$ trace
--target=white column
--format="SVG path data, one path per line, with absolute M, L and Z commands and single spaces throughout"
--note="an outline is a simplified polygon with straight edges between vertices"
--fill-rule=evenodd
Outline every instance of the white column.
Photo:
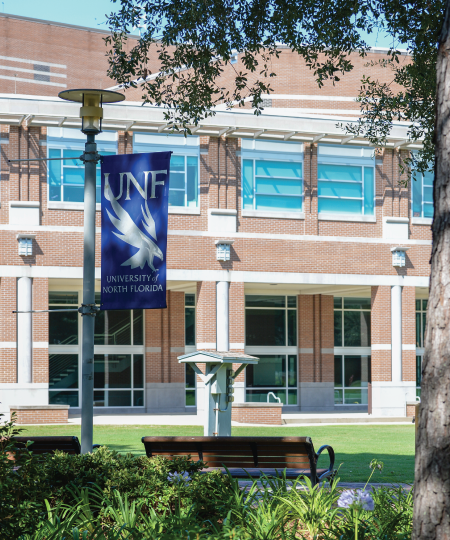
M 391 358 L 392 378 L 392 382 L 402 382 L 402 288 L 399 284 L 391 287 Z
M 18 383 L 32 383 L 32 313 L 19 313 L 17 316 L 17 379 Z M 28 277 L 20 277 L 17 282 L 17 311 L 31 311 L 32 307 L 32 279 Z
M 216 345 L 217 351 L 225 352 L 229 350 L 229 282 L 225 281 L 216 282 Z

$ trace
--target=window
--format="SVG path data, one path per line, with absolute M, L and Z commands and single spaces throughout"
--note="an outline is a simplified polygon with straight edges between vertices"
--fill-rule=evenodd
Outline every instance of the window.
M 335 395 L 334 400 L 335 405 L 368 405 L 368 386 L 370 370 L 370 356 L 351 355 L 335 355 L 335 361 L 334 390 Z
M 143 354 L 94 354 L 94 406 L 99 407 L 140 407 L 144 406 L 144 394 L 143 389 L 144 373 L 143 366 L 144 368 Z
M 246 295 L 245 300 L 246 346 L 296 346 L 297 342 L 297 300 L 295 296 L 276 296 Z
M 371 347 L 371 298 L 348 298 L 334 297 L 334 337 L 335 347 Z
M 195 294 L 189 294 L 185 293 L 185 346 L 195 346 L 196 342 L 195 335 Z M 185 364 L 185 406 L 196 406 L 196 376 L 194 370 L 187 364 Z
M 257 159 L 243 159 L 243 208 L 251 210 L 277 211 L 302 212 L 303 195 L 302 162 L 292 162 Z
M 148 134 L 136 133 L 134 135 L 133 147 L 136 152 L 156 152 L 172 150 L 170 170 L 169 201 L 169 207 L 178 208 L 198 208 L 199 204 L 199 159 L 200 153 L 199 138 L 194 136 L 185 138 L 183 135 Z
M 413 217 L 426 218 L 432 218 L 434 213 L 433 200 L 433 188 L 434 172 L 427 172 L 424 174 L 416 172 L 412 176 L 412 205 Z
M 297 355 L 262 355 L 258 354 L 259 360 L 258 364 L 252 365 L 248 365 L 246 369 L 246 402 L 273 402 L 278 401 L 276 398 L 280 399 L 282 404 L 287 405 L 297 405 Z
M 49 345 L 77 345 L 79 340 L 78 331 L 78 325 L 79 317 L 77 311 L 71 312 L 58 312 L 52 313 L 52 310 L 61 309 L 78 309 L 78 292 L 49 292 Z
M 416 361 L 416 396 L 420 397 L 421 393 L 421 379 L 422 373 L 423 351 L 425 337 L 426 323 L 426 313 L 428 301 L 427 299 L 416 299 L 416 346 L 417 350 Z
M 319 214 L 335 213 L 374 216 L 375 178 L 375 164 L 372 158 L 373 153 L 372 149 L 354 147 L 354 148 L 339 147 L 330 145 L 319 145 L 318 158 L 318 208 Z
M 242 147 L 242 177 L 243 195 L 243 211 L 280 212 L 286 212 L 303 213 L 303 147 L 302 143 L 259 140 L 251 140 L 243 139 L 241 143 Z
M 79 130 L 70 128 L 60 128 L 48 127 L 47 132 L 48 158 L 72 158 L 64 161 L 48 161 L 48 202 L 63 202 L 82 203 L 84 199 L 84 164 L 78 159 L 85 149 L 85 136 Z M 98 152 L 103 155 L 113 155 L 117 153 L 117 132 L 105 131 L 96 137 Z M 96 202 L 100 204 L 100 164 L 97 165 L 96 192 Z
M 144 319 L 143 310 L 115 310 L 98 312 L 95 318 L 94 335 L 94 407 L 144 407 Z M 79 304 L 79 292 L 70 292 L 49 291 L 49 404 L 67 404 L 73 407 L 80 407 L 81 371 L 81 315 L 77 312 L 51 312 L 63 308 L 76 309 Z M 100 303 L 100 293 L 96 293 L 96 303 Z

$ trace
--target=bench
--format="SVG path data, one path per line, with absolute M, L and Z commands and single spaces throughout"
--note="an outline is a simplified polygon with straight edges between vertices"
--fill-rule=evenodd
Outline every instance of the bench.
M 269 476 L 281 476 L 286 469 L 286 478 L 296 478 L 301 475 L 310 478 L 313 485 L 325 479 L 332 482 L 336 472 L 334 468 L 334 449 L 330 446 L 324 445 L 315 453 L 311 437 L 142 437 L 147 457 L 163 456 L 169 459 L 189 456 L 194 460 L 200 460 L 205 462 L 207 467 L 203 472 L 220 469 L 224 472 L 226 466 L 233 477 L 238 478 L 259 477 L 263 474 Z M 317 468 L 318 459 L 324 450 L 327 450 L 330 461 L 328 468 Z
M 56 450 L 60 450 L 68 454 L 77 455 L 81 454 L 81 446 L 78 437 L 74 436 L 30 436 L 26 437 L 13 437 L 17 444 L 17 449 L 25 448 L 26 443 L 30 441 L 34 443 L 27 448 L 35 454 L 45 454 Z M 93 445 L 93 449 L 98 447 L 101 445 Z

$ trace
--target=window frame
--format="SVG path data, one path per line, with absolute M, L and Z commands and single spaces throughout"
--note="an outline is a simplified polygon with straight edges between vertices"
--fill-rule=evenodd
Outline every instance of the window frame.
M 370 381 L 371 359 L 371 354 L 362 354 L 355 351 L 354 353 L 340 353 L 334 354 L 334 363 L 336 360 L 336 356 L 341 356 L 341 368 L 342 386 L 336 386 L 336 382 L 334 380 L 334 407 L 365 407 L 368 403 L 368 385 L 366 386 L 353 387 L 345 386 L 345 358 L 357 356 L 361 357 L 361 362 L 363 357 L 367 357 L 368 367 L 368 378 Z M 345 392 L 348 390 L 361 390 L 361 397 L 365 392 L 366 396 L 366 404 L 362 403 L 361 404 L 355 403 L 345 403 Z M 335 403 L 335 394 L 336 390 L 342 391 L 342 403 Z
M 69 138 L 63 136 L 59 138 L 52 136 L 47 136 L 47 158 L 49 158 L 51 150 L 60 150 L 60 157 L 63 157 L 64 150 L 80 152 L 80 156 L 84 152 L 85 148 L 85 143 L 83 139 L 78 140 Z M 64 160 L 60 160 L 61 167 L 60 190 L 60 200 L 50 200 L 50 165 L 47 161 L 47 202 L 49 209 L 53 204 L 57 207 L 72 205 L 83 208 L 84 201 L 65 201 L 64 198 Z M 114 155 L 118 155 L 118 149 L 117 132 L 112 132 L 116 134 L 116 141 L 105 141 L 97 140 L 97 150 L 100 154 L 104 151 Z M 76 166 L 68 165 L 65 167 L 76 169 L 84 169 L 84 165 Z M 100 206 L 100 202 L 96 202 L 98 210 Z
M 259 214 L 272 213 L 286 213 L 298 215 L 299 218 L 304 216 L 304 166 L 303 153 L 299 155 L 300 158 L 287 155 L 283 153 L 268 153 L 266 152 L 262 155 L 257 154 L 257 152 L 243 152 L 241 158 L 241 177 L 242 193 L 244 188 L 244 161 L 252 161 L 252 209 L 244 208 L 244 196 L 241 194 L 241 208 L 243 212 L 253 212 Z M 257 175 L 255 161 L 286 163 L 295 163 L 301 165 L 301 178 L 295 178 L 277 176 L 276 179 L 293 181 L 301 183 L 301 194 L 292 196 L 301 200 L 301 206 L 299 210 L 275 208 L 273 210 L 261 209 L 256 208 L 256 199 L 257 195 L 270 196 L 288 197 L 288 195 L 259 193 L 256 192 L 256 178 L 265 178 L 269 179 L 273 178 Z
M 345 298 L 365 298 L 371 300 L 369 297 L 358 296 L 358 297 L 333 296 L 333 303 L 336 298 L 341 298 L 341 308 L 336 308 L 334 304 L 333 305 L 333 312 L 338 311 L 342 313 L 341 320 L 341 329 L 342 341 L 340 345 L 336 345 L 335 340 L 334 341 L 334 348 L 344 349 L 354 349 L 359 351 L 363 348 L 371 348 L 371 338 L 370 340 L 370 344 L 366 345 L 357 346 L 351 345 L 346 345 L 344 341 L 345 331 L 344 325 L 345 321 L 344 312 L 369 312 L 371 315 L 371 308 L 362 308 L 358 309 L 354 308 L 344 308 L 344 302 Z M 370 339 L 371 337 L 371 331 L 370 333 Z
M 142 324 L 143 326 L 143 345 L 133 345 L 134 335 L 134 310 L 126 310 L 131 312 L 130 319 L 131 329 L 130 327 L 131 345 L 94 345 L 94 355 L 102 355 L 131 354 L 131 384 L 130 388 L 124 389 L 110 389 L 116 391 L 131 391 L 132 401 L 133 404 L 134 390 L 143 392 L 143 405 L 135 406 L 132 404 L 129 408 L 140 410 L 146 406 L 146 391 L 145 368 L 146 364 L 145 345 L 145 310 L 142 310 L 143 316 Z M 81 405 L 82 375 L 82 322 L 81 314 L 78 312 L 78 344 L 73 345 L 53 345 L 49 343 L 49 356 L 55 354 L 73 354 L 78 356 L 78 396 L 79 409 Z M 143 355 L 143 387 L 134 389 L 134 355 Z M 58 292 L 72 294 L 77 294 L 78 301 L 78 305 L 72 304 L 59 304 L 53 303 L 48 306 L 63 307 L 78 307 L 82 302 L 82 291 L 67 288 L 63 290 L 51 288 L 49 292 Z M 113 409 L 118 406 L 109 407 L 99 406 L 100 409 Z M 57 390 L 62 392 L 67 391 L 76 391 L 73 389 L 58 389 Z M 97 391 L 108 391 L 107 387 L 103 389 L 93 389 Z M 98 290 L 95 294 L 99 294 Z
M 424 193 L 425 187 L 430 188 L 429 186 L 425 186 L 424 181 L 424 174 L 417 171 L 413 171 L 411 178 L 411 182 L 420 182 L 421 201 L 420 205 L 421 209 L 420 212 L 420 216 L 415 216 L 414 206 L 415 204 L 415 199 L 414 195 L 415 191 L 413 183 L 411 186 L 411 215 L 413 220 L 427 220 L 430 224 L 433 218 L 434 217 L 425 216 L 424 211 L 425 205 L 431 205 L 434 215 L 434 201 L 429 202 L 425 202 Z M 432 184 L 431 189 L 434 189 Z
M 196 304 L 197 302 L 196 293 L 184 293 L 184 298 L 185 330 L 185 349 L 189 349 L 196 350 L 197 343 L 196 338 L 197 338 L 196 329 Z M 196 373 L 194 379 L 194 388 L 187 387 L 187 374 L 188 364 L 185 364 L 184 375 L 185 402 L 185 408 L 191 408 L 197 407 L 197 378 Z M 194 331 L 195 345 L 186 345 L 186 308 L 194 309 Z M 187 393 L 194 391 L 194 405 L 187 405 Z M 187 305 L 186 298 L 187 295 L 190 295 L 194 297 L 194 305 Z
M 179 206 L 169 205 L 169 213 L 199 214 L 201 205 L 200 196 L 201 163 L 200 156 L 200 146 L 199 137 L 194 135 L 186 138 L 182 135 L 174 134 L 162 134 L 138 132 L 133 132 L 133 149 L 136 153 L 157 152 L 172 150 L 172 157 L 180 156 L 185 158 L 185 204 L 187 195 L 187 157 L 193 157 L 197 158 L 197 205 L 195 206 Z M 169 184 L 169 197 L 171 189 Z
M 421 374 L 423 362 L 424 350 L 425 329 L 424 316 L 426 321 L 426 316 L 427 306 L 429 299 L 427 298 L 416 298 L 416 367 L 416 397 L 420 398 L 421 394 L 421 375 L 418 381 L 418 375 L 420 371 L 420 375 Z M 418 317 L 420 321 L 420 332 L 419 336 L 420 340 L 418 343 L 417 336 L 418 338 L 417 329 L 417 321 Z M 417 309 L 417 303 L 420 302 L 420 309 Z

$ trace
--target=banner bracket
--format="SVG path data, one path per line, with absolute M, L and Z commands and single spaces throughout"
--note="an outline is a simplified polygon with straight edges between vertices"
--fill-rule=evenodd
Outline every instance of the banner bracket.
M 98 311 L 99 312 L 101 307 L 97 306 L 94 302 L 94 304 L 82 304 L 80 308 L 78 308 L 78 312 L 83 316 L 87 315 L 88 316 L 95 317 Z

